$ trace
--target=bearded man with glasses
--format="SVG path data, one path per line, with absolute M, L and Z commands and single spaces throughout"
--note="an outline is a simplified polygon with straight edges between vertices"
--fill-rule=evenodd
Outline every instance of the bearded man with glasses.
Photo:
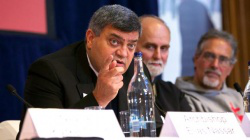
M 241 119 L 244 110 L 243 107 L 243 100 L 240 94 L 234 90 L 228 87 L 225 82 L 226 78 L 230 75 L 236 61 L 237 45 L 235 40 L 232 35 L 226 32 L 215 30 L 211 30 L 202 36 L 199 42 L 193 59 L 195 72 L 194 76 L 188 77 L 183 77 L 177 78 L 176 82 L 176 86 L 186 93 L 186 97 L 193 111 L 202 112 L 234 112 Z

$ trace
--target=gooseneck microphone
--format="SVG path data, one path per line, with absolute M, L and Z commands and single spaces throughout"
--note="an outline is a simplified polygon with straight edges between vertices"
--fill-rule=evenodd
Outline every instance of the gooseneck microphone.
M 239 84 L 237 82 L 235 83 L 234 84 L 234 88 L 235 88 L 237 92 L 239 92 L 242 96 L 243 98 L 243 93 L 241 88 Z
M 12 92 L 12 95 L 16 96 L 18 99 L 26 105 L 26 107 L 30 108 L 34 106 L 31 105 L 20 96 L 18 94 L 15 88 L 10 84 L 9 83 L 6 87 L 11 94 Z

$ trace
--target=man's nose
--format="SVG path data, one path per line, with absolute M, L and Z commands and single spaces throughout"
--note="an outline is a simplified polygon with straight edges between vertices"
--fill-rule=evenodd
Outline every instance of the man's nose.
M 160 49 L 155 49 L 153 56 L 154 59 L 158 59 L 157 60 L 161 58 L 161 54 Z
M 127 47 L 125 46 L 123 46 L 117 50 L 117 55 L 121 57 L 127 57 L 128 53 L 127 51 Z
M 214 59 L 211 63 L 211 64 L 214 68 L 218 68 L 220 64 L 220 62 L 218 58 L 214 58 Z

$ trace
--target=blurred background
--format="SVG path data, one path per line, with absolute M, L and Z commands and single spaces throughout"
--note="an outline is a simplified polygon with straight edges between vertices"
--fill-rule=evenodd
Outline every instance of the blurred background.
M 20 119 L 23 104 L 15 97 L 10 94 L 6 88 L 6 84 L 11 84 L 16 88 L 19 95 L 23 97 L 23 92 L 28 69 L 31 63 L 40 57 L 47 54 L 54 52 L 59 49 L 74 42 L 84 39 L 88 23 L 92 15 L 99 7 L 109 4 L 119 4 L 129 8 L 135 12 L 139 16 L 146 14 L 152 14 L 160 17 L 169 25 L 171 32 L 171 40 L 170 55 L 166 67 L 162 76 L 163 80 L 175 82 L 176 77 L 181 76 L 193 75 L 193 65 L 192 58 L 198 41 L 201 35 L 210 29 L 215 28 L 219 30 L 224 30 L 234 35 L 238 43 L 239 50 L 237 58 L 238 60 L 232 73 L 227 82 L 230 87 L 237 81 L 243 89 L 248 79 L 247 63 L 250 59 L 250 48 L 248 47 L 250 44 L 250 8 L 250 0 L 154 0 L 62 0 L 0 0 L 0 122 L 7 120 L 16 120 Z

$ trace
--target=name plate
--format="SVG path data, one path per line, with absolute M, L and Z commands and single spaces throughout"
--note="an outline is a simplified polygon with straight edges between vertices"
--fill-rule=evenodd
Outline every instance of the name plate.
M 123 134 L 119 124 L 113 110 L 94 110 L 72 109 L 44 109 L 32 108 L 27 111 L 24 122 L 23 127 L 21 131 L 20 139 L 30 139 L 35 137 L 46 138 L 53 138 L 74 137 L 100 137 L 106 139 L 123 139 L 125 138 Z
M 245 113 L 243 119 L 241 126 L 244 132 L 247 137 L 250 137 L 250 113 Z
M 191 138 L 246 138 L 246 137 L 237 120 L 233 113 L 224 113 L 192 112 L 167 112 L 167 114 L 165 118 L 165 122 L 162 128 L 160 135 L 160 137 L 170 137 Z

